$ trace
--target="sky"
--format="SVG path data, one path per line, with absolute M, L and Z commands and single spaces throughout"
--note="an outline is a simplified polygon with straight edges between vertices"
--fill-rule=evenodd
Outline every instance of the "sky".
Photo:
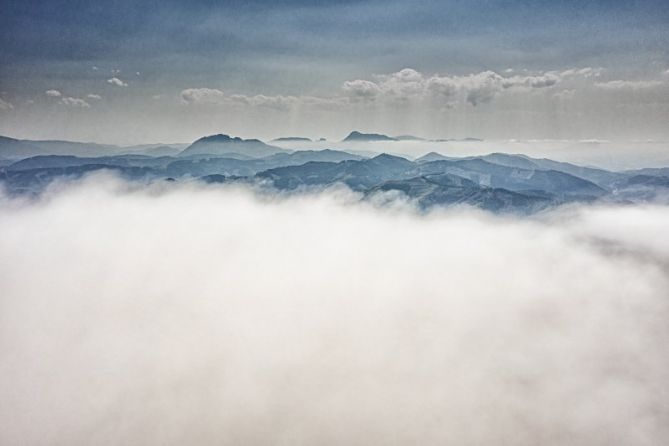
M 415 134 L 431 138 L 513 138 L 651 140 L 669 140 L 669 3 L 661 0 L 629 1 L 429 1 L 417 2 L 383 1 L 144 1 L 114 0 L 105 2 L 5 0 L 0 18 L 0 134 L 22 138 L 55 138 L 123 144 L 158 142 L 189 142 L 205 134 L 222 132 L 247 137 L 307 136 L 340 139 L 353 129 L 394 134 Z

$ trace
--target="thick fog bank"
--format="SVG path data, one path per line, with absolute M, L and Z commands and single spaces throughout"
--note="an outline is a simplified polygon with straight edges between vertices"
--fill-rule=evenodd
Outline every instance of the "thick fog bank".
M 536 219 L 511 219 L 460 209 L 420 215 L 401 205 L 384 209 L 353 200 L 343 191 L 288 198 L 259 197 L 241 188 L 170 184 L 136 187 L 99 174 L 83 182 L 59 187 L 35 202 L 0 197 L 0 443 L 4 445 L 219 445 L 372 444 L 533 445 L 665 445 L 669 440 L 669 236 L 669 209 L 661 207 L 636 207 L 568 209 Z

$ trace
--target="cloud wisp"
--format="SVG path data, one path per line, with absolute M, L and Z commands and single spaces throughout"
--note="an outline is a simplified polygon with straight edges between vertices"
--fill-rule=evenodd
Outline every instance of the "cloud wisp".
M 127 87 L 128 85 L 127 83 L 116 77 L 111 77 L 113 78 L 107 79 L 107 83 L 114 86 L 123 87 Z
M 8 111 L 13 109 L 14 108 L 13 104 L 0 98 L 0 110 Z
M 635 90 L 650 89 L 662 86 L 663 82 L 656 80 L 635 81 L 623 80 L 613 80 L 607 82 L 595 83 L 595 87 L 606 90 Z
M 0 198 L 0 273 L 1 293 L 0 439 L 3 444 L 224 444 L 443 444 L 590 445 L 595 444 L 660 445 L 669 437 L 667 301 L 669 246 L 652 242 L 669 223 L 667 208 L 592 208 L 532 221 L 500 218 L 461 209 L 421 216 L 399 205 L 388 210 L 353 202 L 345 191 L 289 198 L 260 197 L 243 188 L 164 184 L 140 188 L 100 174 L 78 183 L 59 186 L 34 203 Z M 626 230 L 617 229 L 610 222 L 626 221 Z
M 63 97 L 60 102 L 64 105 L 77 108 L 90 108 L 90 104 L 85 100 L 80 98 L 68 97 Z

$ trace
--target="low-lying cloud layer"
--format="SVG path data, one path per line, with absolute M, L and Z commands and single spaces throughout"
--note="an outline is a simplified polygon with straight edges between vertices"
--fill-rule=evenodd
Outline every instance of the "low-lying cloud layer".
M 574 209 L 532 220 L 501 218 L 462 209 L 419 215 L 401 205 L 381 209 L 353 201 L 347 191 L 336 190 L 322 195 L 285 198 L 258 196 L 246 189 L 167 184 L 140 188 L 99 174 L 79 184 L 65 185 L 33 203 L 0 198 L 0 331 L 0 444 L 365 444 L 662 445 L 669 439 L 667 290 L 669 286 L 668 209 L 647 207 Z

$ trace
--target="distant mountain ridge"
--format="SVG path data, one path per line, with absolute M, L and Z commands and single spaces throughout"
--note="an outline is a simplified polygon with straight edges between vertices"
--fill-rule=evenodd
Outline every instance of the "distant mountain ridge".
M 278 153 L 287 152 L 284 149 L 266 144 L 258 139 L 244 139 L 237 137 L 232 137 L 226 134 L 218 134 L 203 137 L 197 140 L 179 154 L 177 156 L 206 155 L 222 155 L 236 153 L 253 157 L 263 157 Z
M 364 133 L 357 131 L 352 131 L 347 137 L 342 140 L 342 142 L 364 142 L 385 141 L 389 142 L 394 141 L 404 141 L 408 142 L 412 141 L 443 142 L 481 142 L 483 139 L 468 137 L 460 139 L 436 139 L 432 140 L 412 135 L 407 135 L 389 136 L 384 134 L 374 133 Z
M 393 137 L 395 140 L 400 141 L 428 141 L 424 138 L 419 137 L 412 135 L 400 135 Z
M 397 139 L 386 135 L 373 133 L 362 133 L 358 131 L 352 131 L 347 137 L 343 139 L 343 142 L 347 142 L 380 141 L 397 141 Z
M 252 158 L 258 158 L 288 150 L 264 142 L 258 139 L 245 139 L 224 134 L 216 134 L 202 137 L 190 144 L 176 143 L 161 143 L 124 146 L 86 142 L 51 140 L 23 140 L 0 135 L 0 160 L 11 160 L 20 159 L 43 155 L 64 155 L 84 157 L 115 156 L 122 154 L 141 154 L 153 156 L 195 156 L 208 155 L 234 157 L 239 159 Z M 400 135 L 395 137 L 376 133 L 364 133 L 357 131 L 353 131 L 341 142 L 387 142 L 404 141 L 409 142 L 434 141 L 411 135 Z M 271 141 L 281 143 L 294 143 L 322 142 L 326 140 L 322 137 L 316 141 L 305 137 L 293 136 L 277 138 Z M 476 140 L 471 137 L 465 140 Z
M 14 159 L 47 154 L 60 155 L 98 156 L 108 154 L 121 148 L 118 146 L 88 143 L 54 140 L 21 140 L 4 136 L 0 136 L 0 157 L 5 158 Z
M 112 146 L 113 156 L 40 155 L 16 160 L 0 160 L 0 184 L 11 194 L 39 194 L 56 178 L 77 178 L 95 171 L 110 170 L 129 180 L 146 182 L 159 181 L 203 181 L 209 183 L 244 182 L 266 188 L 294 193 L 307 190 L 318 190 L 343 183 L 367 199 L 383 200 L 403 197 L 426 209 L 435 206 L 469 205 L 496 212 L 533 213 L 565 203 L 580 202 L 636 202 L 669 203 L 669 168 L 652 168 L 615 172 L 518 154 L 496 153 L 458 158 L 431 152 L 412 161 L 401 156 L 383 154 L 372 156 L 333 149 L 287 151 L 253 139 L 246 140 L 225 135 L 213 135 L 200 139 L 175 155 L 173 146 L 136 146 L 137 153 L 118 153 L 119 148 Z M 101 150 L 98 146 L 81 150 L 87 143 L 76 143 L 73 147 L 66 142 L 46 141 L 40 146 L 55 150 L 76 149 L 84 152 Z M 0 147 L 23 151 L 29 142 L 8 138 L 0 139 Z M 159 153 L 166 149 L 170 155 L 154 156 L 141 153 L 154 150 Z
M 271 142 L 313 142 L 310 138 L 302 137 L 281 137 L 271 140 Z
M 185 148 L 185 144 L 150 144 L 134 146 L 123 146 L 85 142 L 54 140 L 23 140 L 0 135 L 0 158 L 9 159 L 23 159 L 36 156 L 47 155 L 55 155 L 89 157 L 112 156 L 131 153 L 144 154 L 158 156 L 176 154 Z

